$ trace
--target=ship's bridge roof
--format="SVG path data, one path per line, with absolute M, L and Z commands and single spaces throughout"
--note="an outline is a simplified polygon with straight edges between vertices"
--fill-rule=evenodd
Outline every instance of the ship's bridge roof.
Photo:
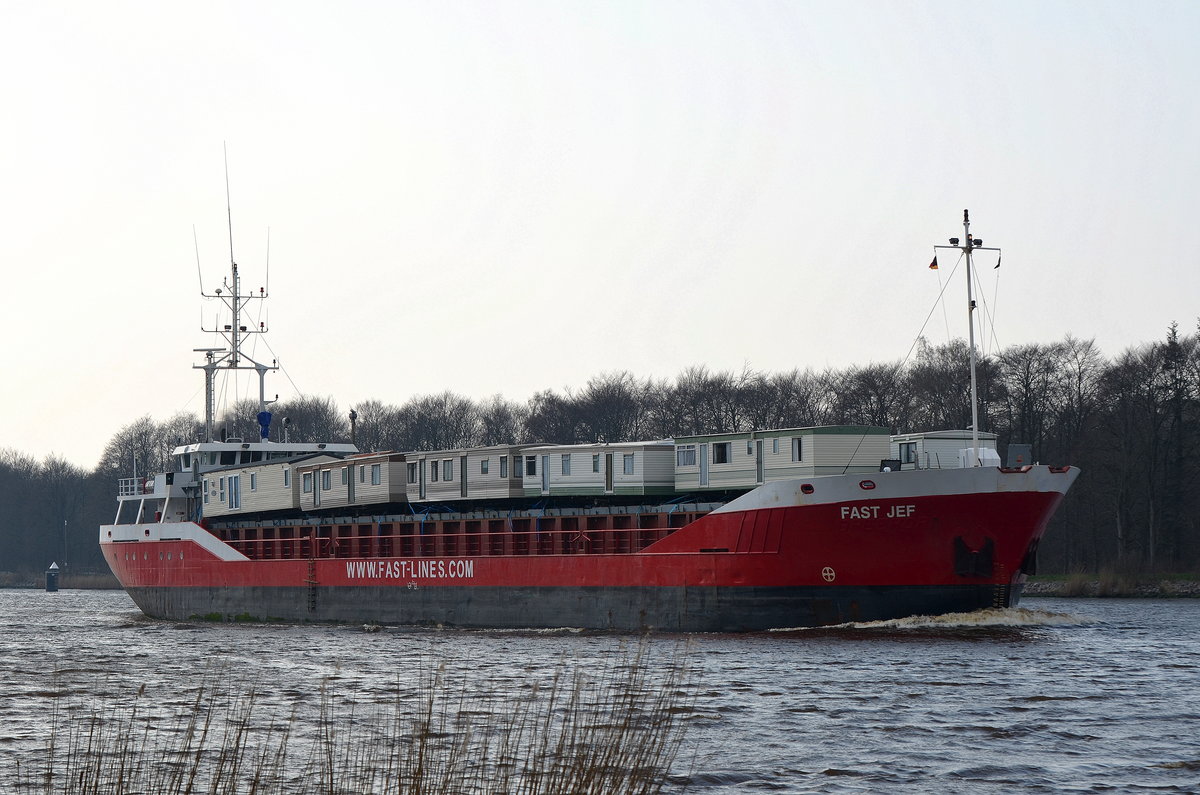
M 284 443 L 265 441 L 246 442 L 239 440 L 227 440 L 223 442 L 200 442 L 176 447 L 172 452 L 173 456 L 206 452 L 239 452 L 244 451 L 270 453 L 275 457 L 302 455 L 322 452 L 346 455 L 358 453 L 358 449 L 354 444 L 344 443 L 289 442 Z

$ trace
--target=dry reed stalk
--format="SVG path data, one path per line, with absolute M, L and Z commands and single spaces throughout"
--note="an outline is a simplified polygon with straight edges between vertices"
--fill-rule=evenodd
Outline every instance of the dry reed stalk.
M 208 671 L 185 706 L 165 722 L 146 708 L 144 687 L 133 696 L 79 705 L 53 700 L 51 729 L 41 769 L 18 772 L 16 792 L 22 795 L 84 795 L 150 793 L 156 795 L 309 794 L 455 795 L 459 793 L 511 793 L 521 795 L 660 792 L 683 740 L 684 714 L 691 710 L 682 684 L 686 673 L 684 649 L 677 647 L 661 661 L 646 641 L 592 670 L 561 660 L 545 688 L 534 679 L 513 693 L 497 693 L 478 681 L 449 682 L 444 664 L 422 668 L 415 685 L 420 708 L 408 711 L 404 683 L 398 683 L 395 697 L 383 704 L 366 702 L 323 681 L 312 739 L 296 736 L 307 724 L 297 701 L 284 721 L 272 712 L 263 720 L 259 689 L 230 686 L 228 672 Z

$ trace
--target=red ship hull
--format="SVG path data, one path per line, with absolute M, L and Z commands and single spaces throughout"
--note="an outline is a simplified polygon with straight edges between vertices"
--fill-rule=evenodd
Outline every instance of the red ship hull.
M 292 559 L 253 559 L 193 522 L 101 527 L 101 543 L 110 566 L 141 609 L 152 617 L 347 622 L 506 628 L 573 627 L 630 631 L 749 631 L 875 620 L 1015 605 L 1037 544 L 1078 470 L 1028 467 L 1017 470 L 986 468 L 914 471 L 812 478 L 767 484 L 679 528 L 671 528 L 637 551 L 563 555 L 564 545 L 498 546 L 499 554 L 452 554 L 458 550 L 480 552 L 478 544 L 441 542 L 416 555 L 350 555 L 347 547 L 296 546 Z M 537 528 L 530 537 L 551 535 Z

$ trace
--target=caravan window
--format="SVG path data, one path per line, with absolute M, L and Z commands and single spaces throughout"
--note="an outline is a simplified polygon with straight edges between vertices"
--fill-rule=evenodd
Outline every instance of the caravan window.
M 504 455 L 499 457 L 500 474 L 500 478 L 504 479 L 508 478 L 508 457 Z
M 282 469 L 283 475 L 283 486 L 286 488 L 290 487 L 290 469 L 286 468 Z
M 536 456 L 525 456 L 525 474 L 528 476 L 536 476 L 537 472 L 537 460 Z
M 409 462 L 407 465 L 407 482 L 411 484 L 413 483 L 417 483 L 417 462 Z M 373 482 L 375 475 L 374 466 L 373 464 L 372 473 Z
M 302 489 L 303 493 L 313 493 L 313 472 L 304 472 L 302 478 Z
M 905 442 L 899 444 L 899 456 L 901 463 L 914 463 L 916 460 L 916 442 Z
M 257 484 L 257 477 L 256 473 L 250 473 L 249 478 L 249 487 L 251 491 L 255 491 Z
M 371 485 L 381 485 L 381 464 L 376 463 L 371 465 Z M 415 468 L 416 464 L 410 464 L 410 476 L 415 480 L 416 471 Z
M 331 470 L 326 469 L 321 471 L 321 490 L 330 490 L 332 487 L 332 481 Z
M 482 458 L 480 462 L 480 473 L 485 475 L 490 473 L 489 472 L 490 459 L 486 458 Z
M 677 447 L 677 466 L 695 466 L 697 462 L 696 453 L 696 445 L 691 444 L 687 445 L 681 445 Z
M 712 447 L 712 462 L 715 464 L 723 464 L 730 463 L 731 459 L 731 442 L 725 442 L 723 443 L 714 443 Z
M 571 474 L 571 454 L 563 454 L 561 457 L 561 469 L 562 475 L 567 476 Z
M 802 438 L 796 437 L 792 439 L 792 461 L 799 462 L 803 460 Z
M 453 480 L 453 463 L 452 459 L 445 459 L 442 463 L 442 470 L 443 480 L 448 482 Z
M 600 473 L 600 454 L 593 454 L 592 459 L 592 473 Z
M 623 455 L 623 470 L 624 474 L 630 475 L 634 475 L 634 454 L 631 453 Z

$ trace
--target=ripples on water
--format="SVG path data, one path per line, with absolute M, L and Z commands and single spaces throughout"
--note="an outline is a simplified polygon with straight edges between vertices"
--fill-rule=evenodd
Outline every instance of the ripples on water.
M 1200 792 L 1200 601 L 1027 599 L 1025 608 L 748 635 L 696 635 L 685 640 L 688 662 L 686 736 L 667 792 L 691 792 Z M 146 688 L 144 699 L 175 710 L 183 709 L 214 662 L 260 692 L 261 703 L 283 712 L 316 699 L 323 681 L 380 704 L 396 697 L 407 679 L 444 662 L 446 680 L 491 693 L 529 693 L 563 665 L 599 667 L 628 650 L 632 638 L 575 631 L 504 632 L 385 629 L 371 634 L 354 627 L 179 623 L 148 620 L 119 592 L 0 590 L 0 666 L 5 686 L 0 704 L 0 778 L 18 757 L 29 761 L 41 751 L 55 698 L 87 703 Z M 669 657 L 682 648 L 678 635 L 652 638 L 651 651 Z

